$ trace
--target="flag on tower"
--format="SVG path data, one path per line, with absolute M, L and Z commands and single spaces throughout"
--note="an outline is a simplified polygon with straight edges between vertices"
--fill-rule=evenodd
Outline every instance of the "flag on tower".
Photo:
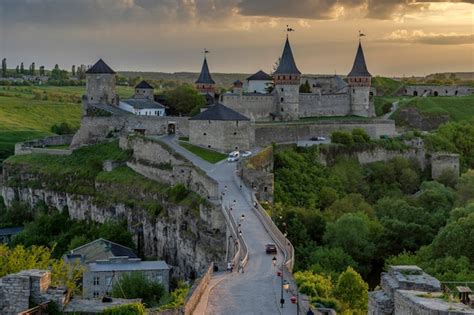
M 287 29 L 286 30 L 287 32 L 291 32 L 296 31 L 292 28 L 288 26 L 290 25 L 287 25 Z

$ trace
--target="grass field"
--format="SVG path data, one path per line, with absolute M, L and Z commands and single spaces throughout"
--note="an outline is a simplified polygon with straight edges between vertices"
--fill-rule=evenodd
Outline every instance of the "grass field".
M 79 128 L 82 111 L 80 102 L 81 96 L 85 91 L 85 86 L 0 86 L 0 162 L 9 156 L 13 154 L 15 143 L 27 140 L 40 138 L 51 134 L 51 128 L 53 125 L 65 122 L 75 129 Z M 118 86 L 117 91 L 121 98 L 127 98 L 133 95 L 133 88 Z
M 463 121 L 471 119 L 474 115 L 474 95 L 469 96 L 451 97 L 418 97 L 412 98 L 402 103 L 397 111 L 392 115 L 395 120 L 400 109 L 409 107 L 418 109 L 423 114 L 426 116 L 434 116 L 444 114 L 448 114 L 451 121 Z
M 182 147 L 186 149 L 192 153 L 209 162 L 214 164 L 222 160 L 228 156 L 225 154 L 193 145 L 182 141 L 178 142 Z

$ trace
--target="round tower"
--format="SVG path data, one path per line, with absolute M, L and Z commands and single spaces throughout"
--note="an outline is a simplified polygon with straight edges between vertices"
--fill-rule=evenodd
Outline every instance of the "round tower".
M 116 83 L 115 80 L 115 71 L 110 68 L 101 58 L 93 66 L 86 71 L 86 93 L 84 98 L 82 99 L 89 104 L 100 104 L 117 105 L 117 98 L 115 88 Z
M 277 116 L 281 117 L 282 120 L 294 120 L 299 119 L 299 90 L 301 73 L 296 66 L 289 41 L 288 37 L 287 37 L 283 52 L 277 69 L 274 73 L 273 76 L 278 107 L 277 105 L 278 112 Z
M 371 78 L 373 78 L 369 72 L 368 73 L 363 50 L 360 39 L 359 44 L 352 69 L 348 75 L 348 81 L 351 104 L 351 114 L 354 115 L 366 117 L 371 117 L 375 115 L 374 107 L 370 99 Z

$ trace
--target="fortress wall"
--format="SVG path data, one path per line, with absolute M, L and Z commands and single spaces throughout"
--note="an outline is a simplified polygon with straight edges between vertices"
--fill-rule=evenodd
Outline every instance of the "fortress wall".
M 121 137 L 120 142 L 120 147 L 124 149 L 133 149 L 133 159 L 126 163 L 129 167 L 138 173 L 148 178 L 171 185 L 182 184 L 189 189 L 194 191 L 203 197 L 209 200 L 217 200 L 219 197 L 218 183 L 193 165 L 183 157 L 177 154 L 164 144 L 158 141 L 139 137 Z
M 371 138 L 378 139 L 383 135 L 392 136 L 396 134 L 394 121 L 390 120 L 379 120 L 369 119 L 371 120 L 351 121 L 321 121 L 309 123 L 260 123 L 255 125 L 255 146 L 267 146 L 274 142 L 278 143 L 293 142 L 301 140 L 308 140 L 312 137 L 321 136 L 330 137 L 331 133 L 336 130 L 345 130 L 350 131 L 355 128 L 362 128 L 368 133 Z
M 265 95 L 243 95 L 241 96 L 237 94 L 223 94 L 222 104 L 238 112 L 251 119 L 260 120 L 271 120 L 270 113 L 276 112 L 276 107 L 274 95 L 269 94 Z
M 145 129 L 145 135 L 165 135 L 168 131 L 168 125 L 171 123 L 176 125 L 175 131 L 178 136 L 187 136 L 189 133 L 189 126 L 188 117 L 179 117 L 163 116 L 165 117 L 151 116 L 121 115 L 115 115 L 107 117 L 84 116 L 81 122 L 81 126 L 77 133 L 75 134 L 71 144 L 71 148 L 76 148 L 82 145 L 92 144 L 100 142 L 106 138 L 123 135 L 127 134 L 135 129 Z
M 430 96 L 435 96 L 435 92 L 437 92 L 439 96 L 465 96 L 470 95 L 474 93 L 474 88 L 467 86 L 450 86 L 444 85 L 440 86 L 434 85 L 410 85 L 404 87 L 403 91 L 403 95 L 412 96 L 416 95 L 421 96 L 428 91 Z
M 460 172 L 460 164 L 459 155 L 455 154 L 443 153 L 440 152 L 435 154 L 431 157 L 432 173 L 432 179 L 438 179 L 442 175 L 444 171 L 449 170 L 453 172 L 456 177 L 458 177 Z
M 311 94 L 300 94 L 299 103 L 299 111 L 300 117 L 330 116 L 344 116 L 350 114 L 350 99 L 348 94 L 325 94 L 321 95 L 317 94 Z
M 237 149 L 240 150 L 249 150 L 252 146 L 254 137 L 253 124 L 249 121 L 219 121 L 197 120 L 190 120 L 190 136 L 189 141 L 193 144 L 212 149 L 225 152 L 229 152 Z

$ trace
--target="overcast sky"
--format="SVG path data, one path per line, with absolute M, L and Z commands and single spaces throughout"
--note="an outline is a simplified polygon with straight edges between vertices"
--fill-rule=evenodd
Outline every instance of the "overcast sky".
M 347 74 L 350 70 L 356 51 L 359 30 L 366 34 L 363 41 L 369 71 L 374 75 L 407 76 L 449 71 L 474 71 L 474 0 L 431 1 L 413 0 L 0 0 L 0 57 L 6 57 L 11 68 L 23 60 L 27 66 L 33 61 L 48 68 L 56 63 L 69 70 L 72 64 L 91 64 L 101 57 L 115 70 L 161 71 L 166 72 L 199 71 L 202 63 L 202 52 L 205 47 L 210 51 L 208 59 L 211 72 L 236 72 L 253 73 L 260 69 L 269 71 L 283 49 L 286 24 L 295 29 L 290 38 L 297 65 L 303 73 L 332 73 Z

